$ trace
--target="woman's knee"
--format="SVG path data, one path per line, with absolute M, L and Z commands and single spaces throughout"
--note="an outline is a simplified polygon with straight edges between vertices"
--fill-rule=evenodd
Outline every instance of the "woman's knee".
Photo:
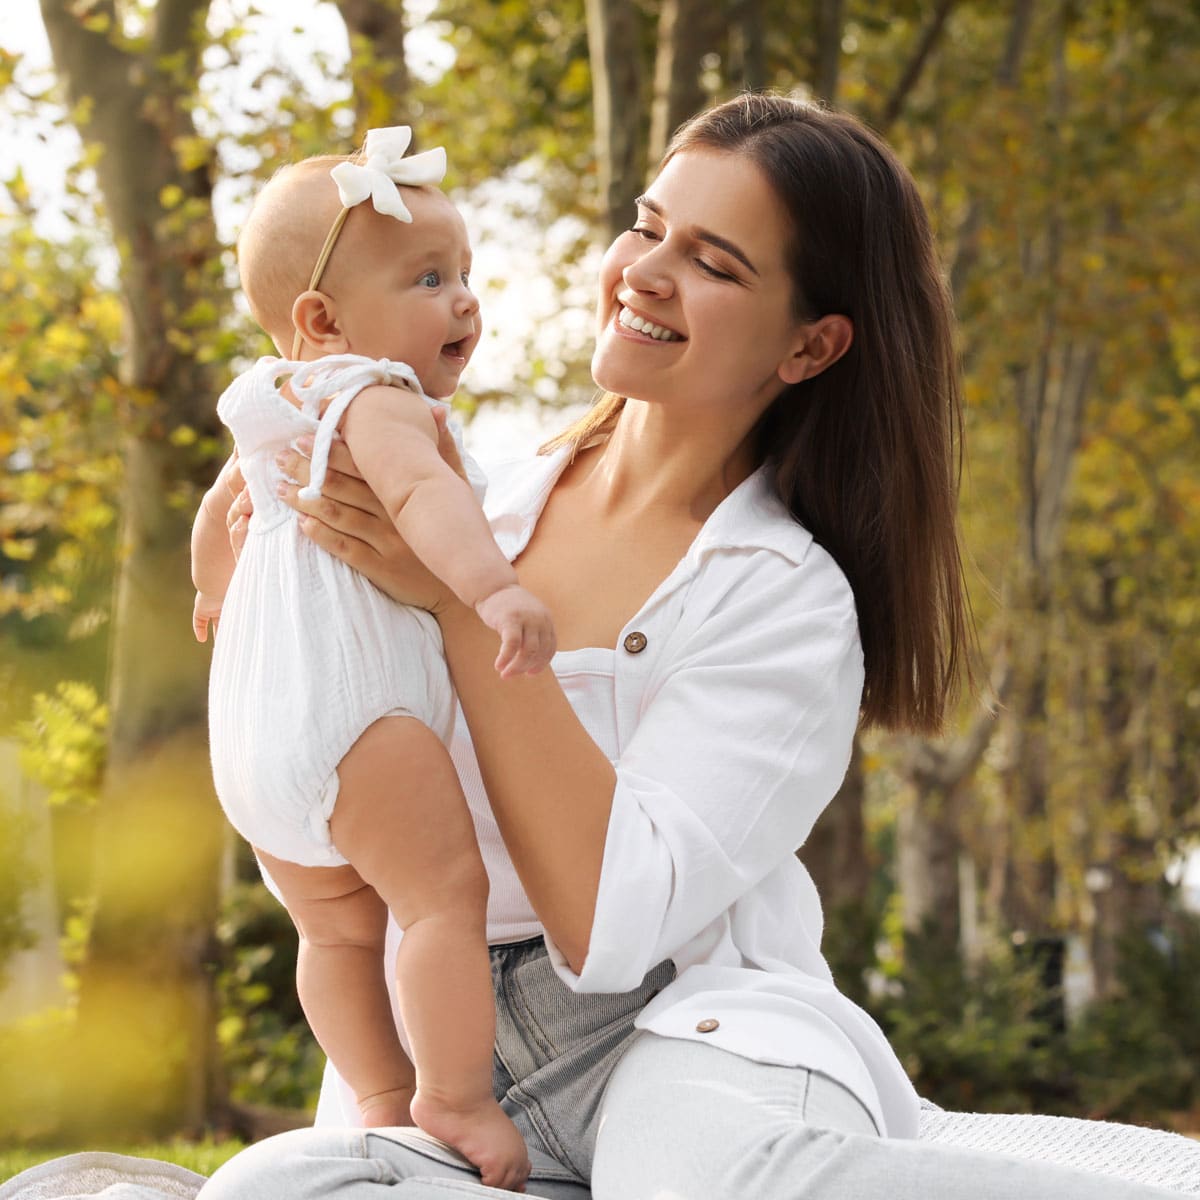
M 201 1190 L 198 1200 L 313 1200 L 337 1195 L 340 1188 L 378 1176 L 377 1167 L 368 1156 L 364 1131 L 336 1128 L 305 1128 L 280 1134 L 251 1145 L 221 1166 Z
M 706 1045 L 642 1034 L 615 1070 L 604 1096 L 592 1178 L 594 1200 L 638 1200 L 638 1196 L 674 1200 L 739 1200 L 750 1195 L 762 1200 L 823 1195 L 821 1180 L 827 1164 L 841 1157 L 858 1135 L 875 1129 L 865 1109 L 838 1084 L 806 1069 L 766 1066 Z

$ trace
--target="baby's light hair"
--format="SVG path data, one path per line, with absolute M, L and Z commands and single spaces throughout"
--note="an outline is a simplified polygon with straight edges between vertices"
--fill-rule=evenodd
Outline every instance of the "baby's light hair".
M 312 271 L 330 226 L 342 207 L 336 185 L 328 172 L 339 163 L 355 160 L 356 156 L 323 155 L 280 167 L 256 197 L 237 241 L 237 258 L 241 285 L 255 320 L 271 337 L 284 355 L 292 343 L 292 309 L 295 299 L 307 289 Z

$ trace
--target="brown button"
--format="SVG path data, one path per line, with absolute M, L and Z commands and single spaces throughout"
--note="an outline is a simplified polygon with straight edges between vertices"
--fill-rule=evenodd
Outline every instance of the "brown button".
M 641 652 L 647 647 L 647 638 L 643 633 L 635 631 L 628 634 L 625 638 L 623 642 L 624 649 L 631 654 L 636 654 Z
M 719 1022 L 717 1019 L 709 1018 L 698 1022 L 695 1028 L 697 1032 L 704 1033 L 709 1033 L 719 1029 Z

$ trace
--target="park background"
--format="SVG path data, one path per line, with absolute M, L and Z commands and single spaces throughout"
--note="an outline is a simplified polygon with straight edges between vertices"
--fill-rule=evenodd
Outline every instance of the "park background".
M 249 193 L 283 161 L 356 146 L 367 127 L 410 122 L 422 146 L 443 144 L 476 247 L 486 338 L 455 403 L 482 458 L 529 450 L 589 400 L 590 281 L 606 239 L 624 226 L 671 129 L 695 109 L 747 88 L 769 87 L 843 106 L 884 133 L 913 171 L 933 218 L 959 315 L 967 411 L 962 517 L 980 645 L 981 699 L 965 699 L 944 739 L 861 736 L 846 782 L 802 853 L 824 898 L 827 952 L 841 986 L 881 1020 L 921 1093 L 951 1108 L 1058 1112 L 1200 1127 L 1200 927 L 1189 857 L 1200 838 L 1200 455 L 1200 12 L 1190 0 L 562 0 L 335 0 L 7 0 L 0 47 L 0 561 L 0 1146 L 61 1148 L 183 1136 L 247 1138 L 299 1119 L 312 1104 L 321 1064 L 293 999 L 291 926 L 222 822 L 208 779 L 204 718 L 207 654 L 191 642 L 186 542 L 195 504 L 227 451 L 213 406 L 230 373 L 267 347 L 237 301 L 231 243 Z

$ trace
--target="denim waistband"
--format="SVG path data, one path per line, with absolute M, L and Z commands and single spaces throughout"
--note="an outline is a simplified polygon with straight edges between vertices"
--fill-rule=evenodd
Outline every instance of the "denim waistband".
M 674 966 L 667 961 L 650 972 L 637 989 L 626 993 L 578 993 L 571 990 L 555 973 L 541 937 L 489 947 L 496 1000 L 496 1038 L 493 1078 L 495 1095 L 530 1144 L 544 1150 L 586 1182 L 590 1176 L 600 1098 L 609 1076 L 635 1036 L 634 1019 L 650 998 L 674 978 Z

